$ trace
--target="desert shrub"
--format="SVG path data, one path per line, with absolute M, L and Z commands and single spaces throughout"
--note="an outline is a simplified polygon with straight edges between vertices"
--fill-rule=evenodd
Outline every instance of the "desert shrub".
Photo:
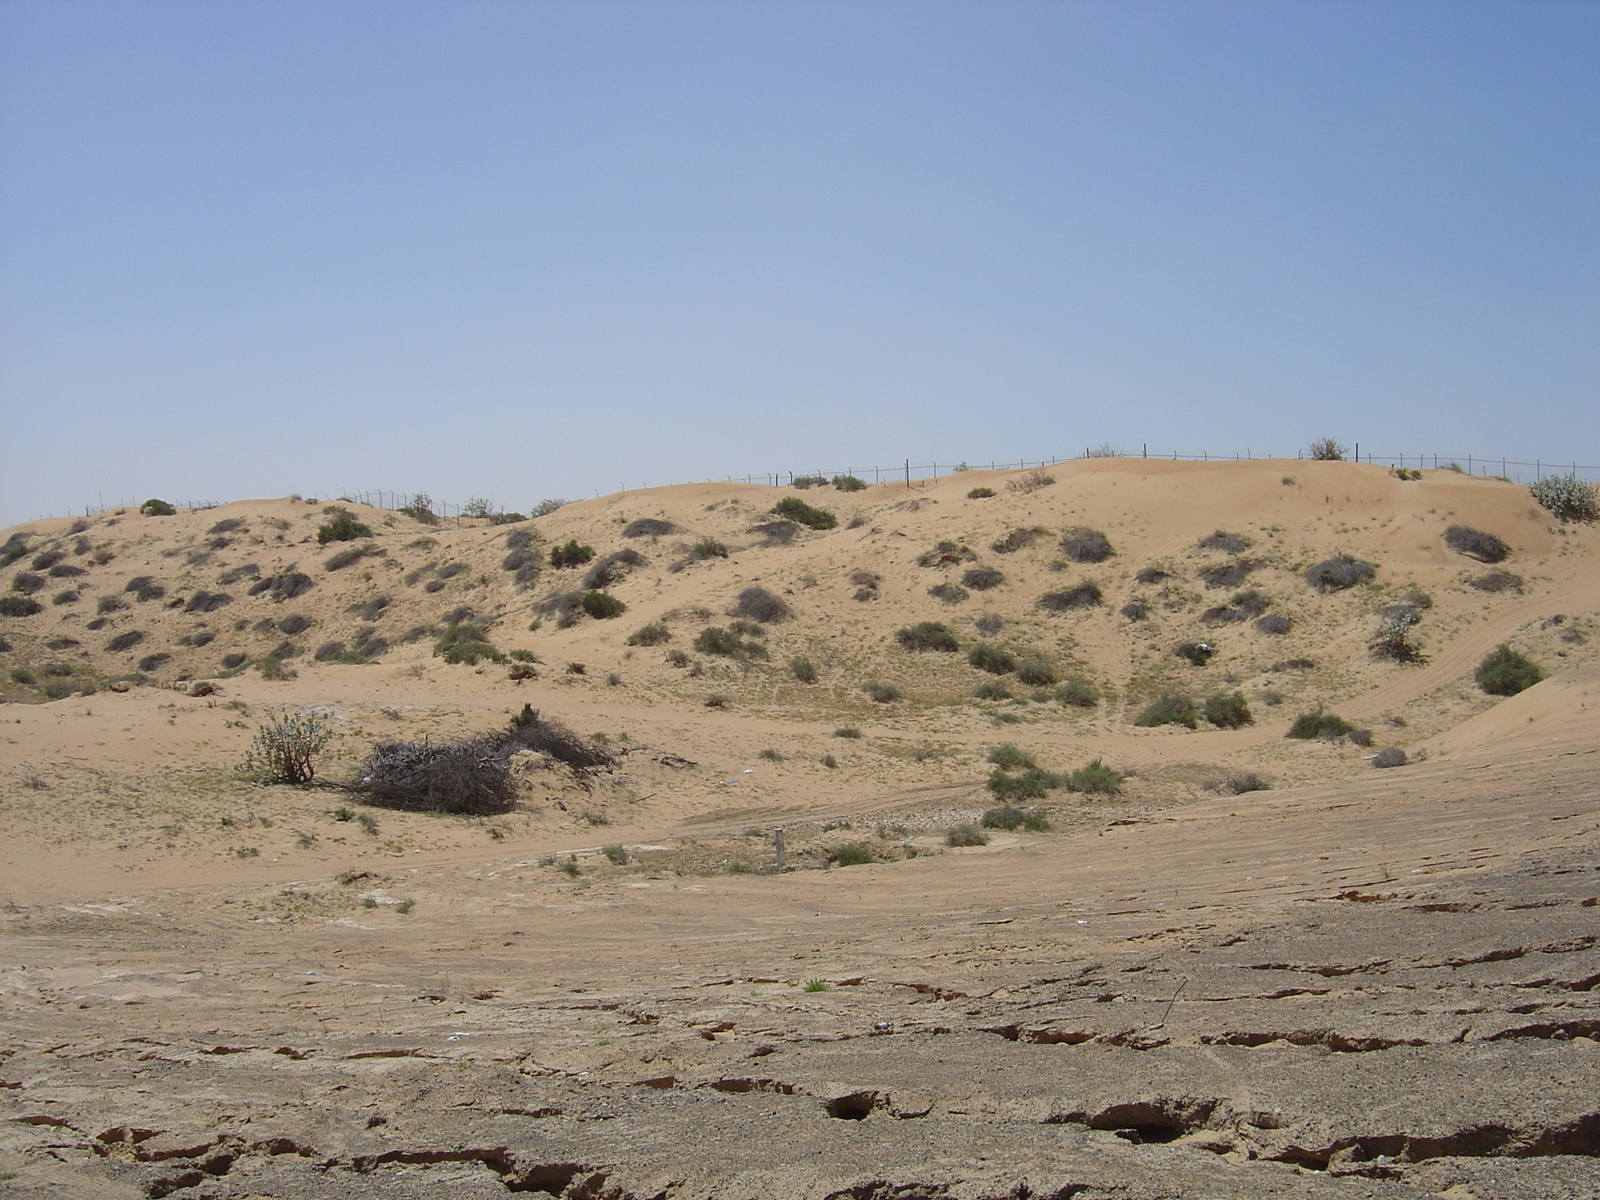
M 832 513 L 813 507 L 796 497 L 784 497 L 770 510 L 775 514 L 815 530 L 827 530 L 835 528 L 838 524 L 837 519 Z
M 1234 554 L 1240 554 L 1251 545 L 1251 540 L 1241 535 L 1218 530 L 1198 541 L 1197 545 L 1199 549 Z
M 46 571 L 60 563 L 66 558 L 66 551 L 59 549 L 52 549 L 39 553 L 30 564 L 31 569 L 35 571 Z
M 1081 526 L 1068 529 L 1060 541 L 1060 553 L 1069 561 L 1081 564 L 1099 563 L 1112 556 L 1114 552 L 1105 534 L 1100 531 Z
M 1051 486 L 1056 482 L 1055 478 L 1042 468 L 1034 468 L 1021 475 L 1008 479 L 1006 483 L 1007 490 L 1019 494 L 1029 494 L 1044 487 Z
M 1351 732 L 1355 728 L 1337 715 L 1319 710 L 1299 715 L 1292 724 L 1286 736 L 1293 739 L 1310 740 L 1320 738 L 1337 739 Z
M 110 653 L 119 653 L 132 648 L 144 640 L 145 634 L 141 631 L 129 631 L 112 638 L 107 644 L 106 650 Z
M 948 830 L 946 836 L 946 845 L 953 848 L 979 846 L 988 845 L 989 837 L 970 824 L 961 824 Z
M 0 548 L 0 567 L 8 566 L 28 553 L 27 534 L 23 533 L 13 533 Z
M 1286 634 L 1293 624 L 1289 618 L 1275 614 L 1269 614 L 1262 617 L 1255 622 L 1255 628 L 1260 632 L 1271 635 L 1279 635 Z
M 1198 575 L 1207 588 L 1235 588 L 1261 565 L 1257 560 L 1240 559 L 1200 569 Z
M 1524 579 L 1516 573 L 1503 571 L 1493 571 L 1468 581 L 1469 586 L 1477 590 L 1493 594 L 1508 591 L 1522 592 Z
M 43 606 L 39 602 L 27 597 L 12 595 L 0 596 L 0 616 L 13 617 L 23 617 L 33 615 L 43 610 Z
M 331 572 L 339 570 L 351 565 L 370 555 L 383 553 L 375 544 L 366 543 L 361 545 L 349 547 L 334 554 L 324 564 L 325 570 Z M 328 540 L 350 540 L 333 538 Z
M 537 580 L 542 565 L 541 558 L 530 548 L 525 546 L 510 550 L 502 560 L 501 566 L 504 571 L 514 572 L 514 582 L 520 588 L 528 587 Z
M 604 591 L 592 590 L 585 593 L 580 602 L 583 611 L 595 619 L 610 619 L 621 615 L 626 609 L 624 602 Z
M 646 517 L 637 519 L 626 525 L 621 534 L 625 538 L 660 537 L 677 532 L 677 526 L 667 520 Z
M 1387 747 L 1380 750 L 1371 760 L 1372 768 L 1383 769 L 1407 765 L 1408 757 L 1404 751 L 1396 747 Z
M 1031 756 L 1012 743 L 1004 743 L 991 749 L 986 757 L 986 761 L 1005 770 L 1013 770 L 1036 767 L 1037 763 Z
M 612 753 L 596 743 L 586 740 L 558 720 L 545 716 L 525 703 L 522 710 L 512 718 L 505 740 L 510 750 L 525 749 L 543 753 L 577 771 L 608 767 L 615 761 Z
M 1057 679 L 1056 672 L 1048 662 L 1041 658 L 1034 656 L 1020 660 L 1015 670 L 1016 677 L 1021 683 L 1035 687 L 1046 687 L 1055 683 Z
M 296 614 L 284 618 L 277 623 L 276 628 L 286 635 L 295 636 L 309 628 L 311 624 L 310 620 L 302 615 Z
M 116 596 L 101 596 L 97 602 L 97 612 L 102 615 L 122 610 L 127 608 L 126 602 Z
M 262 783 L 306 784 L 315 777 L 315 758 L 332 737 L 332 722 L 328 715 L 310 710 L 291 712 L 284 710 L 269 710 L 242 762 L 236 769 L 242 775 Z
M 663 644 L 671 639 L 672 635 L 667 626 L 659 622 L 646 625 L 637 630 L 627 638 L 625 644 L 631 646 L 654 646 Z
M 512 811 L 516 803 L 516 788 L 509 766 L 508 741 L 501 735 L 489 734 L 438 743 L 387 739 L 378 743 L 358 768 L 356 781 L 350 787 L 372 805 L 403 810 L 488 815 Z
M 567 504 L 566 500 L 559 498 L 545 498 L 533 505 L 529 511 L 529 518 L 534 519 L 551 514 Z
M 1208 643 L 1202 642 L 1186 641 L 1175 647 L 1173 652 L 1175 656 L 1184 659 L 1194 666 L 1204 666 L 1215 653 L 1215 648 Z
M 1419 618 L 1415 610 L 1407 606 L 1394 606 L 1400 610 L 1384 617 L 1369 645 L 1372 658 L 1406 664 L 1425 663 L 1426 658 L 1411 640 L 1410 631 Z
M 980 683 L 973 691 L 973 696 L 979 700 L 1002 701 L 1011 699 L 1012 695 L 1008 687 L 1003 683 L 996 680 Z
M 53 578 L 71 578 L 85 576 L 88 572 L 83 568 L 70 564 L 57 564 L 48 569 L 48 575 Z
M 1123 606 L 1119 611 L 1120 615 L 1131 621 L 1145 621 L 1148 617 L 1148 607 L 1144 602 L 1134 601 Z
M 729 701 L 727 697 L 719 693 L 713 693 L 705 699 L 704 706 L 709 708 L 724 709 L 728 707 Z
M 767 648 L 758 642 L 746 640 L 737 630 L 718 627 L 707 627 L 698 633 L 693 647 L 701 653 L 744 661 L 768 658 Z
M 580 544 L 574 539 L 570 539 L 566 544 L 552 546 L 550 552 L 550 563 L 553 568 L 562 569 L 583 565 L 592 560 L 595 554 L 593 547 Z
M 448 624 L 435 643 L 433 654 L 444 658 L 445 663 L 475 665 L 481 658 L 497 663 L 503 661 L 503 654 L 488 641 L 486 630 L 483 626 L 472 622 L 462 621 Z
M 1001 554 L 1013 553 L 1029 546 L 1047 531 L 1039 527 L 1024 528 L 1020 527 L 1012 530 L 1003 537 L 992 543 L 990 548 L 994 553 Z
M 171 659 L 171 654 L 164 652 L 156 652 L 140 659 L 136 665 L 138 671 L 147 673 L 155 671 Z
M 295 678 L 297 674 L 295 670 L 284 663 L 281 657 L 275 654 L 269 654 L 257 659 L 254 664 L 264 680 L 281 681 Z
M 626 577 L 633 568 L 646 565 L 647 560 L 633 548 L 626 548 L 600 558 L 591 566 L 582 579 L 581 586 L 589 590 L 598 590 L 611 586 Z
M 1590 522 L 1600 519 L 1600 493 L 1595 484 L 1579 480 L 1574 473 L 1563 476 L 1544 477 L 1529 488 L 1530 493 L 1539 504 L 1563 522 Z
M 993 589 L 1004 582 L 1004 576 L 1000 571 L 990 568 L 975 568 L 967 571 L 961 576 L 961 584 L 965 587 L 977 591 L 985 591 Z
M 969 598 L 969 593 L 963 588 L 958 585 L 947 582 L 942 582 L 931 586 L 928 590 L 929 595 L 948 604 L 958 604 Z
M 1331 437 L 1321 437 L 1312 442 L 1307 451 L 1309 458 L 1318 461 L 1344 461 L 1347 448 Z
M 1062 706 L 1089 708 L 1095 707 L 1100 699 L 1096 689 L 1084 681 L 1069 678 L 1055 691 L 1055 698 Z
M 871 864 L 874 860 L 871 849 L 865 843 L 851 843 L 839 847 L 832 856 L 835 863 L 841 867 Z
M 386 638 L 369 634 L 360 637 L 355 651 L 364 661 L 380 656 L 388 650 L 390 644 Z
M 915 564 L 920 567 L 929 568 L 952 565 L 976 560 L 976 554 L 969 548 L 952 541 L 945 540 L 939 542 L 932 548 L 918 556 Z
M 1120 792 L 1124 775 L 1104 764 L 1101 758 L 1097 757 L 1085 766 L 1070 773 L 1066 781 L 1067 790 L 1077 793 L 1114 795 Z
M 967 499 L 978 499 L 994 497 L 997 493 L 992 488 L 980 486 L 972 489 L 967 494 Z
M 355 518 L 353 514 L 341 507 L 335 506 L 324 511 L 331 518 L 318 529 L 317 539 L 320 546 L 335 541 L 341 542 L 371 537 L 372 533 L 369 527 Z
M 764 638 L 767 632 L 765 628 L 757 622 L 740 618 L 730 622 L 728 628 L 735 633 L 744 636 L 759 638 Z
M 301 572 L 291 570 L 260 580 L 249 589 L 250 596 L 265 594 L 277 602 L 296 598 L 315 587 L 315 582 L 307 575 Z M 137 598 L 144 599 L 142 592 Z
M 64 590 L 53 595 L 51 599 L 53 604 L 59 606 L 77 602 L 81 597 L 81 592 L 74 590 Z
M 798 681 L 807 684 L 814 684 L 818 681 L 819 673 L 815 664 L 807 658 L 799 657 L 790 660 L 789 665 L 790 674 Z
M 1353 744 L 1363 748 L 1371 746 L 1372 741 L 1371 730 L 1362 728 L 1350 731 L 1347 736 L 1349 741 Z
M 1014 656 L 1004 649 L 985 643 L 980 643 L 972 647 L 967 656 L 970 665 L 980 670 L 996 675 L 1008 674 L 1016 670 L 1017 662 Z
M 868 695 L 873 702 L 881 704 L 893 703 L 903 698 L 903 693 L 894 685 L 877 681 L 868 681 L 861 685 L 860 690 Z
M 1247 617 L 1259 617 L 1271 607 L 1271 598 L 1254 587 L 1234 594 L 1229 601 L 1229 605 L 1239 610 Z
M 1219 692 L 1210 696 L 1205 700 L 1202 714 L 1205 720 L 1220 728 L 1240 728 L 1253 723 L 1253 718 L 1242 692 L 1235 691 L 1230 693 Z
M 900 629 L 894 637 L 901 647 L 915 651 L 959 652 L 959 644 L 954 634 L 942 622 L 923 622 Z
M 139 510 L 141 514 L 148 517 L 159 516 L 171 516 L 176 514 L 177 510 L 175 506 L 163 500 L 156 498 L 150 498 L 141 504 Z
M 213 593 L 203 590 L 194 593 L 184 607 L 185 613 L 210 613 L 232 602 L 232 597 L 225 593 Z
M 841 474 L 833 477 L 831 482 L 834 488 L 841 492 L 851 493 L 864 490 L 867 486 L 863 480 L 853 475 Z
M 347 612 L 369 622 L 377 619 L 381 613 L 387 609 L 392 601 L 386 596 L 379 596 L 347 606 Z M 458 610 L 459 615 L 446 616 L 446 623 L 457 621 L 470 614 L 470 610 Z
M 1309 658 L 1300 657 L 1281 661 L 1270 666 L 1267 671 L 1274 673 L 1283 673 L 1292 671 L 1309 670 L 1315 667 L 1315 661 Z
M 1228 606 L 1214 606 L 1203 611 L 1198 618 L 1202 624 L 1213 627 L 1224 624 L 1242 622 L 1248 619 L 1248 614 L 1239 609 Z
M 340 663 L 354 665 L 362 664 L 366 661 L 359 653 L 349 650 L 343 641 L 330 641 L 318 647 L 313 656 L 315 661 Z
M 430 525 L 438 524 L 440 519 L 432 510 L 433 501 L 427 493 L 414 493 L 409 496 L 407 502 L 399 507 L 397 511 L 422 523 Z
M 161 599 L 166 595 L 165 589 L 148 576 L 137 576 L 127 582 L 124 588 L 124 592 L 133 594 L 138 601 L 145 602 Z
M 1541 681 L 1545 675 L 1539 666 L 1507 645 L 1502 644 L 1483 658 L 1475 672 L 1474 679 L 1481 690 L 1491 695 L 1513 696 Z
M 13 578 L 11 587 L 14 592 L 24 595 L 32 595 L 40 591 L 46 586 L 47 580 L 43 575 L 24 571 L 19 571 Z
M 1242 772 L 1229 775 L 1217 784 L 1217 790 L 1226 794 L 1238 795 L 1256 791 L 1271 790 L 1271 785 L 1265 778 L 1254 772 Z
M 791 486 L 801 490 L 807 490 L 813 487 L 827 486 L 828 480 L 826 476 L 818 475 L 791 475 Z
M 787 620 L 793 615 L 790 606 L 778 596 L 758 586 L 745 588 L 736 598 L 732 611 L 734 615 L 751 619 L 766 624 L 777 623 Z
M 980 823 L 983 828 L 994 828 L 1011 831 L 1022 827 L 1026 818 L 1023 810 L 1014 806 L 1007 805 L 986 810 L 982 815 Z
M 1198 723 L 1198 716 L 1193 701 L 1187 696 L 1176 693 L 1168 693 L 1149 704 L 1132 722 L 1137 727 L 1151 728 L 1171 724 L 1181 725 L 1194 730 Z
M 1075 609 L 1092 607 L 1101 603 L 1103 594 L 1098 584 L 1092 581 L 1086 581 L 1069 588 L 1044 594 L 1036 602 L 1040 609 L 1050 612 L 1059 612 Z
M 1063 786 L 1065 781 L 1060 775 L 1034 767 L 1026 767 L 1019 774 L 1013 775 L 1000 768 L 996 768 L 986 781 L 986 787 L 997 800 L 1006 801 L 1043 798 L 1049 790 Z
M 1139 571 L 1135 577 L 1136 582 L 1143 585 L 1152 585 L 1163 581 L 1171 577 L 1168 572 L 1155 567 L 1147 567 Z
M 1510 553 L 1510 547 L 1497 536 L 1462 525 L 1452 525 L 1446 529 L 1443 538 L 1448 548 L 1484 563 L 1495 564 L 1504 560 Z
M 1004 624 L 1003 618 L 999 614 L 990 612 L 975 618 L 973 622 L 974 627 L 981 633 L 992 636 L 1000 631 Z
M 234 653 L 226 654 L 221 661 L 223 671 L 233 671 L 243 666 L 247 660 L 247 656 L 241 653 Z
M 834 731 L 833 736 L 837 738 L 848 739 L 861 739 L 863 735 L 859 729 L 854 727 L 840 727 Z
M 1374 578 L 1375 570 L 1372 565 L 1355 559 L 1347 554 L 1341 553 L 1309 568 L 1304 574 L 1305 583 L 1320 593 L 1338 591 L 1369 582 Z
M 788 519 L 761 523 L 750 527 L 750 532 L 759 534 L 767 546 L 785 545 L 791 542 L 798 533 L 800 526 L 795 522 Z
M 27 669 L 19 666 L 11 669 L 9 676 L 11 682 L 21 685 L 32 686 L 36 684 L 37 680 L 33 673 Z

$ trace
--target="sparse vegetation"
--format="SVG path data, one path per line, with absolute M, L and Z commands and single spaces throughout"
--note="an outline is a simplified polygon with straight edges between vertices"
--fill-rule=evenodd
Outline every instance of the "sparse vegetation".
M 985 591 L 993 589 L 1004 582 L 1004 576 L 1000 571 L 990 568 L 975 568 L 967 571 L 960 577 L 962 586 L 977 591 Z
M 830 530 L 836 527 L 839 522 L 834 514 L 812 506 L 796 497 L 784 497 L 770 510 L 775 514 L 815 530 Z
M 1038 607 L 1047 612 L 1058 612 L 1091 607 L 1101 604 L 1103 595 L 1099 585 L 1092 581 L 1086 581 L 1072 587 L 1044 594 L 1037 601 Z
M 972 488 L 967 494 L 967 499 L 975 499 L 992 498 L 997 494 L 994 489 L 983 486 Z
M 1404 606 L 1396 606 L 1397 611 L 1383 617 L 1377 631 L 1369 645 L 1372 656 L 1376 659 L 1391 661 L 1403 664 L 1416 664 L 1426 662 L 1426 657 L 1412 641 L 1410 631 L 1418 619 L 1415 609 Z
M 1190 729 L 1197 728 L 1199 718 L 1193 702 L 1189 697 L 1179 693 L 1168 693 L 1155 700 L 1139 713 L 1133 723 L 1137 727 L 1153 728 L 1171 724 L 1184 726 Z
M 636 538 L 665 536 L 677 532 L 678 527 L 669 521 L 656 518 L 639 518 L 626 525 L 622 531 L 622 537 L 631 539 Z
M 1575 474 L 1545 476 L 1528 489 L 1534 500 L 1562 522 L 1592 522 L 1600 518 L 1600 491 L 1595 484 L 1579 480 Z
M 1102 531 L 1080 526 L 1066 530 L 1060 542 L 1060 553 L 1069 561 L 1080 564 L 1090 564 L 1103 562 L 1114 554 L 1111 544 Z
M 841 474 L 833 477 L 831 482 L 834 488 L 841 492 L 851 493 L 863 490 L 868 486 L 863 480 L 853 475 Z
M 969 593 L 961 586 L 948 582 L 942 582 L 927 588 L 927 594 L 948 604 L 958 604 L 969 598 Z
M 1445 544 L 1454 551 L 1488 564 L 1496 564 L 1503 561 L 1510 553 L 1510 547 L 1497 536 L 1462 525 L 1453 525 L 1447 528 L 1443 536 Z
M 1029 494 L 1042 488 L 1054 485 L 1057 480 L 1041 467 L 1029 470 L 1021 475 L 1010 478 L 1006 483 L 1007 490 L 1019 494 Z
M 595 551 L 593 547 L 581 544 L 573 538 L 563 545 L 553 545 L 550 550 L 550 563 L 553 568 L 564 569 L 583 565 L 594 559 Z
M 867 865 L 872 863 L 874 859 L 871 849 L 865 843 L 850 843 L 839 847 L 834 853 L 833 860 L 837 866 L 844 867 L 855 865 Z
M 448 624 L 436 642 L 433 651 L 434 655 L 443 657 L 446 663 L 455 664 L 476 665 L 481 658 L 496 663 L 503 661 L 502 653 L 489 642 L 484 626 L 468 621 Z
M 951 828 L 947 831 L 945 840 L 948 847 L 956 848 L 982 846 L 987 845 L 990 838 L 971 824 L 962 824 Z
M 169 516 L 176 515 L 177 510 L 175 506 L 163 500 L 156 498 L 149 498 L 139 506 L 140 513 L 146 517 Z
M 1206 665 L 1215 653 L 1215 649 L 1211 644 L 1204 642 L 1186 641 L 1175 647 L 1173 651 L 1174 655 L 1187 661 L 1194 666 L 1201 667 Z
M 1120 793 L 1124 775 L 1103 763 L 1101 758 L 1097 757 L 1088 764 L 1070 773 L 1066 781 L 1066 786 L 1069 791 L 1086 794 L 1115 795 Z
M 1034 687 L 1048 687 L 1056 682 L 1057 676 L 1053 667 L 1043 658 L 1033 656 L 1020 660 L 1015 669 L 1016 678 L 1022 683 Z
M 767 648 L 759 642 L 747 639 L 734 629 L 718 627 L 706 627 L 696 637 L 693 648 L 700 653 L 743 661 L 768 658 Z
M 1054 693 L 1057 702 L 1067 707 L 1093 708 L 1098 704 L 1100 697 L 1096 689 L 1086 682 L 1076 679 L 1069 679 L 1061 684 Z
M 1012 743 L 1004 743 L 989 750 L 986 761 L 1005 770 L 1014 770 L 1037 767 L 1036 761 L 1031 756 Z
M 646 647 L 660 645 L 671 640 L 672 634 L 665 624 L 657 622 L 642 627 L 633 633 L 626 639 L 625 644 L 629 646 L 639 646 Z
M 1502 696 L 1514 696 L 1544 679 L 1544 673 L 1538 665 L 1507 645 L 1502 644 L 1483 658 L 1473 676 L 1477 686 L 1487 694 Z
M 809 659 L 802 657 L 797 657 L 790 660 L 789 669 L 791 676 L 801 683 L 808 684 L 814 684 L 818 681 L 819 673 L 815 664 Z
M 1296 718 L 1286 735 L 1290 738 L 1305 740 L 1340 738 L 1353 731 L 1354 726 L 1336 715 L 1319 710 L 1312 712 L 1304 713 Z
M 967 658 L 970 665 L 980 670 L 996 675 L 1010 674 L 1017 669 L 1017 660 L 1010 652 L 987 643 L 978 643 L 968 653 Z
M 14 595 L 0 596 L 0 616 L 13 617 L 24 617 L 36 614 L 43 611 L 43 607 L 39 602 L 27 597 Z
M 1280 635 L 1288 633 L 1292 625 L 1290 618 L 1275 614 L 1268 614 L 1258 619 L 1255 623 L 1255 628 L 1260 632 L 1271 635 Z
M 712 558 L 728 558 L 728 546 L 712 537 L 703 537 L 695 542 L 690 548 L 689 555 L 690 559 L 696 561 L 703 561 Z
M 733 615 L 749 619 L 766 624 L 780 623 L 793 617 L 793 611 L 783 599 L 762 587 L 750 586 L 740 592 L 732 608 Z
M 976 554 L 969 548 L 953 541 L 943 540 L 917 557 L 915 565 L 925 568 L 948 566 L 976 560 Z
M 959 652 L 959 644 L 954 634 L 942 622 L 923 622 L 900 629 L 895 636 L 899 645 L 907 650 L 922 651 Z
M 626 609 L 626 603 L 604 591 L 592 590 L 585 593 L 579 602 L 584 612 L 594 619 L 611 619 L 621 615 Z
M 1032 766 L 1022 769 L 1020 774 L 1012 775 L 1002 768 L 996 768 L 986 781 L 986 786 L 997 800 L 1006 801 L 1043 798 L 1049 790 L 1063 786 L 1065 781 L 1057 774 Z
M 1198 548 L 1202 550 L 1218 551 L 1229 554 L 1238 554 L 1249 548 L 1251 540 L 1245 536 L 1216 529 L 1211 535 L 1201 538 L 1197 544 Z
M 1523 578 L 1516 573 L 1504 571 L 1492 571 L 1468 581 L 1469 585 L 1476 590 L 1492 594 L 1509 591 L 1522 592 L 1524 584 Z
M 1045 535 L 1048 531 L 1040 527 L 1019 528 L 1011 531 L 991 544 L 990 548 L 994 553 L 1003 554 L 1013 553 L 1029 546 L 1041 536 Z
M 1227 794 L 1236 795 L 1265 790 L 1271 790 L 1271 785 L 1265 778 L 1254 772 L 1242 772 L 1228 775 L 1216 785 L 1218 791 Z
M 976 699 L 994 701 L 1004 701 L 1012 699 L 1012 694 L 1005 684 L 997 680 L 990 680 L 977 685 L 973 690 L 973 695 Z
M 1378 769 L 1385 769 L 1407 765 L 1408 757 L 1404 750 L 1396 747 L 1387 747 L 1378 751 L 1371 760 L 1372 767 Z
M 324 545 L 336 541 L 342 542 L 371 537 L 373 533 L 368 526 L 357 520 L 352 513 L 340 506 L 331 506 L 323 511 L 330 519 L 319 528 L 317 534 L 318 545 Z
M 308 783 L 315 777 L 315 758 L 332 737 L 332 724 L 328 715 L 312 710 L 292 712 L 284 710 L 268 710 L 265 721 L 260 725 L 243 761 L 237 769 L 239 773 L 260 783 L 300 785 Z
M 1340 553 L 1309 568 L 1304 575 L 1305 582 L 1320 594 L 1344 590 L 1357 585 L 1370 582 L 1375 577 L 1375 569 L 1371 564 L 1358 560 L 1347 554 Z
M 988 809 L 982 815 L 980 823 L 983 828 L 1001 829 L 1009 832 L 1022 828 L 1035 832 L 1047 831 L 1050 827 L 1048 821 L 1042 813 L 1037 810 L 1025 810 L 1009 805 Z
M 874 703 L 887 704 L 895 702 L 903 698 L 903 694 L 899 688 L 893 685 L 879 681 L 868 681 L 861 685 L 860 690 L 868 695 Z
M 1253 717 L 1243 694 L 1237 690 L 1230 693 L 1218 692 L 1208 697 L 1204 703 L 1203 714 L 1206 721 L 1220 728 L 1234 729 L 1253 724 Z
M 1308 456 L 1315 461 L 1344 461 L 1348 448 L 1341 444 L 1335 439 L 1331 437 L 1322 437 L 1313 441 L 1308 449 Z

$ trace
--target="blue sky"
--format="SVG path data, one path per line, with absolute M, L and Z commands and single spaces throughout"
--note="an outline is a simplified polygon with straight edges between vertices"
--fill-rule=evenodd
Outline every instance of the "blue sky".
M 537 2 L 9 0 L 0 9 L 0 524 L 153 495 L 191 501 L 383 488 L 524 508 L 541 498 L 757 472 L 1068 455 L 1104 442 L 1155 451 L 1289 453 L 1326 433 L 1370 451 L 1600 461 L 1600 5 L 1589 3 L 1253 3 Z

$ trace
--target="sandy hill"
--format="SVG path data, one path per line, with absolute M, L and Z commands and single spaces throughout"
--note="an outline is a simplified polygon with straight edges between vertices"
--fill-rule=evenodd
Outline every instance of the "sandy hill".
M 1556 523 L 1520 486 L 1440 470 L 1405 479 L 1366 463 L 1091 460 L 848 491 L 712 484 L 618 493 L 513 524 L 447 523 L 327 500 L 244 500 L 206 511 L 29 522 L 0 536 L 0 1182 L 18 1196 L 407 1197 L 417 1196 L 710 1197 L 1592 1197 L 1600 1134 L 1599 899 L 1600 529 Z M 471 818 L 372 807 L 340 788 L 261 786 L 233 770 L 271 713 L 308 712 L 330 723 L 318 779 L 345 783 L 380 742 L 433 743 L 499 729 L 526 703 L 614 757 L 610 769 L 576 773 L 548 754 L 517 753 L 515 809 Z M 1124 777 L 1112 794 L 1050 786 L 967 846 L 947 834 L 985 819 L 994 756 L 1066 775 L 1099 760 Z M 1473 671 L 1501 644 L 1530 658 L 1547 677 L 1509 700 L 1484 694 Z M 1344 718 L 1348 736 L 1286 738 L 1292 721 L 1315 712 Z M 1139 723 L 1162 700 L 1194 723 Z M 319 538 L 344 513 L 356 537 Z M 778 826 L 790 871 L 773 870 Z

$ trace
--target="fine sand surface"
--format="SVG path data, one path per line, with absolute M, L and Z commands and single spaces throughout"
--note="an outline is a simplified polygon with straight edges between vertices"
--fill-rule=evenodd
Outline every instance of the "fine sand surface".
M 327 501 L 257 500 L 163 518 L 125 512 L 25 525 L 0 593 L 33 596 L 42 610 L 0 624 L 0 1194 L 24 1197 L 673 1197 L 1595 1197 L 1600 1182 L 1600 530 L 1556 524 L 1516 486 L 1437 470 L 1405 482 L 1372 465 L 1288 461 L 1206 464 L 1110 459 L 1059 464 L 1038 488 L 1005 471 L 846 493 L 713 484 L 631 492 L 571 505 L 531 522 L 458 527 L 347 505 L 373 536 L 319 546 Z M 526 703 L 615 755 L 612 768 L 582 775 L 541 754 L 516 755 L 516 810 L 484 817 L 392 811 L 341 788 L 380 739 L 441 740 L 498 730 Z M 1099 759 L 1127 775 L 1116 797 L 1057 790 L 1025 802 L 1050 828 L 990 829 L 987 845 L 947 847 L 946 831 L 991 809 L 988 752 L 1005 742 L 1061 773 Z M 261 786 L 233 770 L 274 711 L 319 713 L 333 729 L 314 787 Z M 1155 697 L 1239 692 L 1254 722 L 1235 729 L 1134 726 Z M 1092 707 L 967 663 L 980 642 L 1094 688 Z M 1472 671 L 1500 643 L 1538 662 L 1549 678 L 1509 700 L 1482 694 Z M 695 649 L 703 629 L 727 629 L 747 588 L 789 610 L 736 634 L 756 651 L 742 660 Z M 469 621 L 513 659 L 450 665 L 433 651 L 445 628 Z M 1398 603 L 1415 609 L 1410 665 L 1371 655 L 1379 620 Z M 1371 582 L 1319 593 L 1303 573 L 1341 551 L 1376 568 Z M 603 586 L 627 611 L 599 621 L 572 607 L 595 565 L 622 551 Z M 1321 707 L 1367 733 L 1338 741 L 1286 739 L 1291 720 Z M 1510 555 L 1493 565 L 1451 551 L 1441 535 L 1454 524 L 1497 535 Z M 766 528 L 784 495 L 835 513 L 832 530 Z M 924 620 L 946 625 L 958 652 L 905 650 L 895 632 Z M 1078 563 L 1061 544 L 1079 526 L 1104 533 L 1111 556 Z M 551 568 L 548 549 L 575 539 L 597 551 L 587 565 Z M 1091 581 L 1100 601 L 1054 609 L 1044 599 Z M 1213 648 L 1201 667 L 1172 653 L 1186 641 Z M 1407 766 L 1371 769 L 1383 748 L 1405 750 Z M 783 828 L 788 870 L 775 872 L 773 830 Z

